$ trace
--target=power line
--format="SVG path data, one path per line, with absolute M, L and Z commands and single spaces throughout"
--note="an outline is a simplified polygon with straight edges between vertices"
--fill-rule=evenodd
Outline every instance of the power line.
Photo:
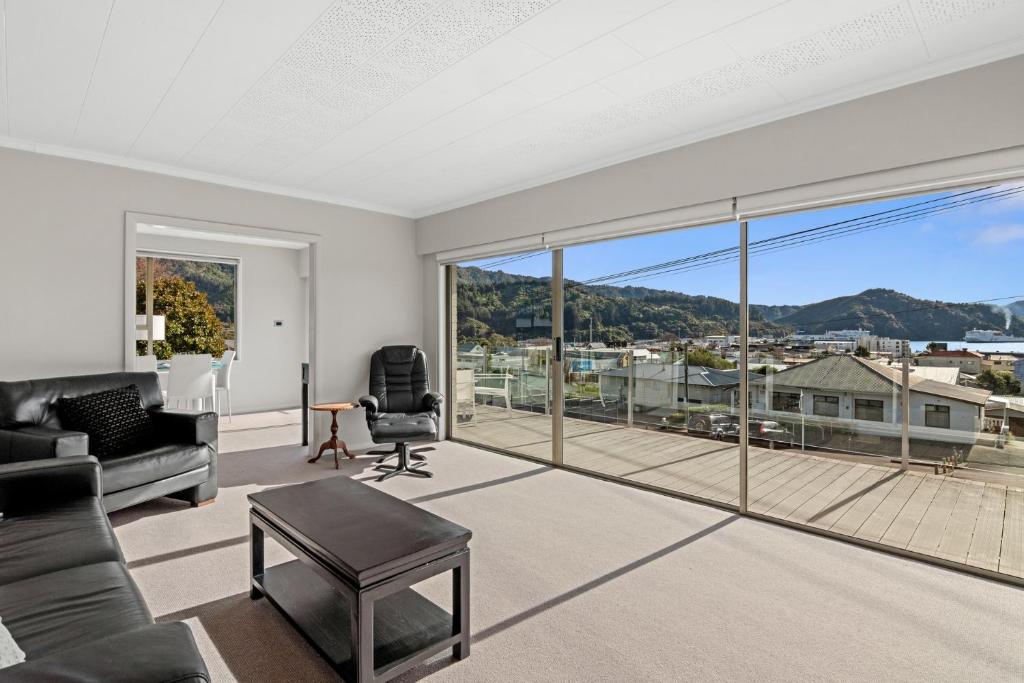
M 765 244 L 768 240 L 757 242 L 762 245 L 749 250 L 751 256 L 798 247 L 804 244 L 821 242 L 901 224 L 914 221 L 924 217 L 959 209 L 965 204 L 986 201 L 998 201 L 1023 192 L 1024 188 L 1004 192 L 1002 196 L 988 195 L 984 197 L 960 202 L 955 205 L 940 207 L 932 207 L 926 214 L 920 215 L 894 216 L 884 220 L 846 228 L 839 232 L 812 236 L 801 239 L 785 241 L 775 245 Z M 723 256 L 708 260 L 707 256 L 720 254 L 723 250 L 690 258 L 698 264 L 652 271 L 651 273 L 601 282 L 606 285 L 654 278 L 699 269 L 720 263 L 739 260 L 738 246 Z
M 535 257 L 542 254 L 549 253 L 546 251 L 536 251 L 524 254 L 520 254 L 508 257 L 504 257 L 489 263 L 481 264 L 479 267 L 483 269 L 491 268 L 497 266 L 524 260 Z
M 766 240 L 761 240 L 761 242 L 788 237 L 867 219 L 877 216 L 906 210 L 915 207 L 949 199 L 957 196 L 971 194 L 991 188 L 990 187 L 971 190 L 946 197 L 935 198 L 909 205 L 827 224 L 791 233 Z M 701 256 L 701 255 L 674 260 L 619 273 L 598 277 L 585 281 L 585 284 L 591 284 L 603 279 L 635 274 L 655 268 L 671 266 L 688 261 Z M 729 247 L 707 253 L 709 255 L 732 251 L 738 251 L 738 247 Z
M 798 246 L 802 244 L 818 242 L 908 222 L 957 209 L 970 204 L 1002 200 L 1024 192 L 1024 186 L 1017 186 L 977 197 L 969 197 L 946 205 L 906 211 L 914 205 L 811 228 L 750 243 L 752 255 Z M 600 284 L 608 285 L 660 276 L 697 269 L 694 264 L 716 263 L 737 260 L 740 248 L 736 246 L 623 272 L 597 277 L 578 283 L 573 286 Z M 903 213 L 885 218 L 865 221 L 868 217 L 897 212 Z M 937 200 L 930 200 L 919 204 L 932 203 Z M 966 192 L 954 196 L 970 194 Z M 952 197 L 943 197 L 946 201 Z

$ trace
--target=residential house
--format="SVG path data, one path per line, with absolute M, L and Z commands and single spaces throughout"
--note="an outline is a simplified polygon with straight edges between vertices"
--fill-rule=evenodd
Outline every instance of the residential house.
M 914 358 L 916 365 L 935 367 L 958 367 L 964 374 L 977 375 L 982 371 L 982 354 L 966 350 L 932 350 L 934 351 L 919 354 Z
M 456 359 L 459 368 L 466 369 L 472 369 L 478 372 L 483 372 L 486 364 L 486 351 L 482 345 L 474 342 L 458 343 Z
M 993 372 L 1002 371 L 1015 372 L 1015 365 L 1022 357 L 1015 354 L 988 353 L 984 355 L 981 361 L 981 371 L 989 370 Z
M 684 406 L 688 397 L 690 405 L 716 404 L 736 405 L 735 394 L 740 378 L 738 369 L 726 370 L 692 365 L 687 369 L 682 362 L 672 364 L 656 363 L 637 364 L 631 373 L 628 367 L 603 371 L 599 377 L 601 395 L 606 399 L 618 399 L 624 401 L 628 398 L 627 383 L 632 376 L 634 384 L 633 402 L 637 410 L 646 411 L 660 408 L 674 411 Z M 761 376 L 752 372 L 751 379 Z
M 902 370 L 897 366 L 889 366 L 848 355 L 826 357 L 770 375 L 758 378 L 751 383 L 751 400 L 754 411 L 782 411 L 829 419 L 857 421 L 859 431 L 881 434 L 897 434 L 900 430 L 892 428 L 901 423 L 900 396 L 902 385 Z M 911 427 L 946 430 L 971 435 L 983 428 L 983 409 L 991 391 L 968 388 L 914 375 L 912 371 L 910 378 Z M 888 427 L 871 429 L 866 423 L 877 423 Z M 954 437 L 954 439 L 969 440 L 972 436 Z
M 1005 425 L 1008 429 L 1009 433 L 1016 437 L 1024 437 L 1024 397 L 1016 396 L 993 396 L 985 407 L 986 422 L 992 421 L 994 430 Z

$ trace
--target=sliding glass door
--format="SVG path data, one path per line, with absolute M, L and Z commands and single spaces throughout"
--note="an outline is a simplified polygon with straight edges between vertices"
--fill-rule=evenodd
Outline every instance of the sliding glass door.
M 1004 184 L 758 218 L 747 222 L 689 228 L 460 264 L 455 307 L 455 437 L 645 487 L 714 502 L 739 511 L 993 575 L 1024 578 L 1024 334 L 1024 293 L 1015 287 L 1014 264 L 1024 259 L 1024 184 Z
M 734 223 L 652 234 L 565 248 L 564 253 L 564 325 L 565 331 L 563 461 L 568 466 L 720 503 L 735 504 L 738 498 L 739 404 L 738 336 L 739 332 L 738 225 Z
M 1013 266 L 1024 258 L 1022 231 L 1024 186 L 1015 184 L 950 191 L 750 221 L 749 295 L 755 312 L 788 332 L 784 341 L 751 332 L 750 364 L 758 376 L 751 383 L 752 415 L 784 431 L 792 445 L 773 451 L 751 431 L 749 462 L 749 510 L 754 513 L 973 568 L 1024 578 L 1024 452 L 1015 436 L 1024 435 L 1020 378 L 1024 377 L 1024 298 Z
M 554 340 L 552 320 L 552 255 L 549 250 L 456 264 L 455 268 L 454 357 L 452 436 L 489 447 L 546 460 L 552 460 L 552 410 L 554 398 Z

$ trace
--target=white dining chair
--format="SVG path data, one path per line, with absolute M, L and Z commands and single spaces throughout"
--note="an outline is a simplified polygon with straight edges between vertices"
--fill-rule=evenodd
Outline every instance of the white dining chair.
M 232 414 L 230 392 L 230 376 L 231 370 L 236 353 L 234 350 L 226 350 L 223 354 L 220 360 L 221 366 L 217 371 L 215 388 L 216 394 L 216 408 L 219 415 L 223 414 L 221 393 L 222 391 L 227 401 L 227 409 L 230 422 L 232 419 Z
M 192 401 L 196 401 L 200 409 L 204 408 L 204 402 L 208 398 L 213 401 L 215 392 L 214 383 L 214 376 L 211 368 L 212 358 L 211 354 L 175 354 L 171 359 L 168 377 L 167 398 L 167 406 L 172 407 L 183 407 L 191 409 Z
M 157 357 L 151 354 L 147 355 L 136 356 L 134 360 L 134 370 L 137 372 L 157 372 Z

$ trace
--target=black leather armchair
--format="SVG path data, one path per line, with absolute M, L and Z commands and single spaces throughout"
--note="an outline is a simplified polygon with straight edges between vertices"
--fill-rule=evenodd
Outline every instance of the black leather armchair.
M 408 444 L 435 440 L 444 397 L 439 393 L 430 391 L 425 353 L 416 346 L 385 346 L 371 356 L 369 393 L 359 398 L 359 403 L 365 408 L 368 427 L 373 441 L 378 444 L 395 443 L 395 451 L 385 452 L 375 469 L 385 472 L 377 480 L 379 482 L 402 473 L 430 478 L 433 474 L 421 468 L 426 464 L 410 452 Z M 397 456 L 397 466 L 380 464 L 385 460 Z M 421 461 L 410 463 L 410 457 Z
M 195 506 L 215 500 L 218 490 L 217 467 L 217 414 L 210 412 L 172 411 L 164 409 L 157 373 L 109 373 L 0 383 L 0 464 L 89 454 L 88 437 L 85 433 L 63 430 L 57 410 L 58 398 L 77 396 L 134 384 L 138 387 L 145 407 L 153 420 L 156 432 L 154 442 L 137 452 L 102 459 L 103 503 L 108 512 L 162 496 L 168 496 L 184 500 Z

